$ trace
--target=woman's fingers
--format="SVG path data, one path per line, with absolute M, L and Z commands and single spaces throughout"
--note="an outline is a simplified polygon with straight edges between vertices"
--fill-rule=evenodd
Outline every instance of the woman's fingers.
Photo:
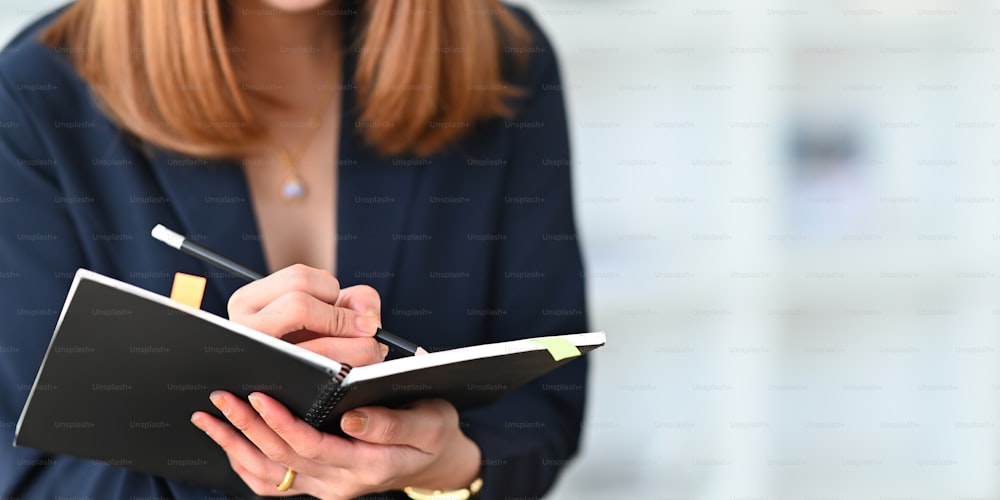
M 369 286 L 359 285 L 340 290 L 338 280 L 325 271 L 302 265 L 293 265 L 247 285 L 236 291 L 230 299 L 227 309 L 231 320 L 275 337 L 281 338 L 290 334 L 302 332 L 301 338 L 313 338 L 321 336 L 352 337 L 372 337 L 380 325 L 380 299 L 377 292 Z
M 383 361 L 388 353 L 388 347 L 379 343 L 372 337 L 356 338 L 342 338 L 325 337 L 304 341 L 297 344 L 299 346 L 334 360 L 354 366 L 361 366 L 373 364 Z
M 272 461 L 300 471 L 308 466 L 294 452 L 260 417 L 256 411 L 245 401 L 225 391 L 214 391 L 210 397 L 212 402 L 234 426 L 238 430 L 265 456 Z
M 273 432 L 299 457 L 321 464 L 325 467 L 348 467 L 355 464 L 351 459 L 354 446 L 349 440 L 321 432 L 295 416 L 281 403 L 262 393 L 251 393 L 249 399 L 258 415 L 269 428 Z
M 326 303 L 333 304 L 337 302 L 340 292 L 340 282 L 327 271 L 310 267 L 302 264 L 295 264 L 282 269 L 274 273 L 240 288 L 230 297 L 228 308 L 230 314 L 249 315 L 259 311 L 285 293 L 292 291 L 299 291 L 307 293 Z
M 292 488 L 283 493 L 278 491 L 276 487 L 283 478 L 286 471 L 285 467 L 269 459 L 262 452 L 231 426 L 204 412 L 195 412 L 191 419 L 192 423 L 208 435 L 227 454 L 232 468 L 257 495 L 276 495 L 302 493 L 298 487 L 303 485 L 294 483 Z
M 381 302 L 379 294 L 373 287 L 366 285 L 355 285 L 342 290 L 335 305 L 349 309 L 358 313 L 370 316 L 374 316 L 378 319 L 377 326 L 381 326 L 380 312 L 381 310 Z
M 375 406 L 359 408 L 345 413 L 341 419 L 341 427 L 344 432 L 353 437 L 370 443 L 389 445 L 407 445 L 426 452 L 435 452 L 440 448 L 441 438 L 458 427 L 458 414 L 454 406 L 442 399 L 427 399 L 417 401 L 407 408 L 401 409 L 392 409 Z
M 200 411 L 192 415 L 192 422 L 207 433 L 227 454 L 233 468 L 256 493 L 263 495 L 304 493 L 333 498 L 350 498 L 365 493 L 395 489 L 421 480 L 431 484 L 468 483 L 463 477 L 473 475 L 473 470 L 462 471 L 464 466 L 478 464 L 481 459 L 478 447 L 459 431 L 458 413 L 450 403 L 441 399 L 417 401 L 407 408 L 397 410 L 380 407 L 363 407 L 347 413 L 341 421 L 342 428 L 356 439 L 347 439 L 319 431 L 295 416 L 282 404 L 267 395 L 255 392 L 248 396 L 249 403 L 227 392 L 215 391 L 211 399 L 233 426 Z M 288 469 L 298 472 L 292 488 L 286 492 L 278 492 L 277 487 Z M 421 471 L 436 462 L 441 473 L 430 476 L 422 475 Z M 458 450 L 444 463 L 441 457 L 444 450 Z
M 377 318 L 361 315 L 351 310 L 335 306 L 321 300 L 305 292 L 296 290 L 287 292 L 277 298 L 256 313 L 238 318 L 233 318 L 234 321 L 276 337 L 282 337 L 289 333 L 305 330 L 326 336 L 349 337 L 372 337 L 378 326 Z

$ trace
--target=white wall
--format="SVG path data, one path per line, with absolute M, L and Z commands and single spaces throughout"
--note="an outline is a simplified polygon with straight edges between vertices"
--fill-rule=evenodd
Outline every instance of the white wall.
M 998 498 L 998 422 L 999 400 L 997 255 L 1000 248 L 1000 151 L 994 138 L 1000 121 L 997 34 L 1000 6 L 980 1 L 643 1 L 525 0 L 560 50 L 571 115 L 579 222 L 587 260 L 593 325 L 609 333 L 609 345 L 595 355 L 585 448 L 552 496 L 558 499 Z M 6 0 L 0 20 L 0 40 L 54 1 Z M 807 158 L 793 156 L 791 144 L 796 132 L 818 137 Z
M 572 467 L 553 498 L 997 498 L 998 337 L 999 159 L 994 139 L 998 122 L 996 24 L 1000 10 L 983 2 L 879 2 L 657 1 L 599 2 L 537 0 L 528 2 L 561 50 L 573 116 L 579 212 L 591 276 L 590 293 L 595 327 L 609 331 L 609 346 L 596 356 L 585 453 Z M 795 130 L 802 128 L 851 152 L 830 159 L 794 157 L 790 144 Z M 588 123 L 615 121 L 613 130 L 590 127 Z M 792 175 L 808 163 L 810 177 Z

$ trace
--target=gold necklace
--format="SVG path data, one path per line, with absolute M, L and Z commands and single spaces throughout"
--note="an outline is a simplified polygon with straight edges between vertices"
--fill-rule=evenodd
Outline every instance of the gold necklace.
M 273 144 L 277 152 L 278 158 L 285 170 L 285 179 L 281 188 L 281 196 L 286 201 L 301 201 L 305 199 L 307 193 L 304 183 L 298 173 L 297 167 L 302 155 L 315 138 L 322 125 L 324 116 L 333 100 L 337 88 L 331 85 L 330 94 L 318 113 L 307 121 L 306 125 L 311 131 L 300 143 L 295 149 L 288 149 L 272 139 Z

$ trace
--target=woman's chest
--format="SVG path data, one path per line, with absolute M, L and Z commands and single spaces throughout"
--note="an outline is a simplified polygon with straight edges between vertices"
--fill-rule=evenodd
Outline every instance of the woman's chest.
M 336 163 L 333 136 L 319 140 L 291 165 L 281 159 L 279 153 L 245 161 L 244 166 L 251 200 L 269 273 L 299 262 L 335 273 L 336 253 L 335 245 L 337 182 Z

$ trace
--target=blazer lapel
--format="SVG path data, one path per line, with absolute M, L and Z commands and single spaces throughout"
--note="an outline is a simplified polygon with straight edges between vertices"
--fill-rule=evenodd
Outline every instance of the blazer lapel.
M 151 163 L 155 174 L 169 199 L 181 226 L 170 228 L 223 255 L 260 272 L 267 272 L 258 228 L 245 177 L 240 165 L 234 161 L 211 161 L 194 159 L 164 151 L 156 151 Z M 243 280 L 206 263 L 201 263 L 208 281 L 225 304 L 232 293 L 245 284 Z
M 406 233 L 414 195 L 423 167 L 392 160 L 400 159 L 381 156 L 366 145 L 361 133 L 369 125 L 358 121 L 358 106 L 355 88 L 350 79 L 356 65 L 358 52 L 350 40 L 344 61 L 344 75 L 348 75 L 344 89 L 338 151 L 337 256 L 337 277 L 344 287 L 354 284 L 367 284 L 373 286 L 383 298 L 391 295 L 394 279 L 399 271 L 399 257 L 404 240 L 393 236 Z
M 419 180 L 420 167 L 392 165 L 390 161 L 359 151 L 352 151 L 349 145 L 341 144 L 342 149 L 346 148 L 339 168 L 337 277 L 345 287 L 351 284 L 367 284 L 373 286 L 385 297 L 391 293 L 403 240 L 397 236 L 408 232 L 407 225 L 413 193 Z

